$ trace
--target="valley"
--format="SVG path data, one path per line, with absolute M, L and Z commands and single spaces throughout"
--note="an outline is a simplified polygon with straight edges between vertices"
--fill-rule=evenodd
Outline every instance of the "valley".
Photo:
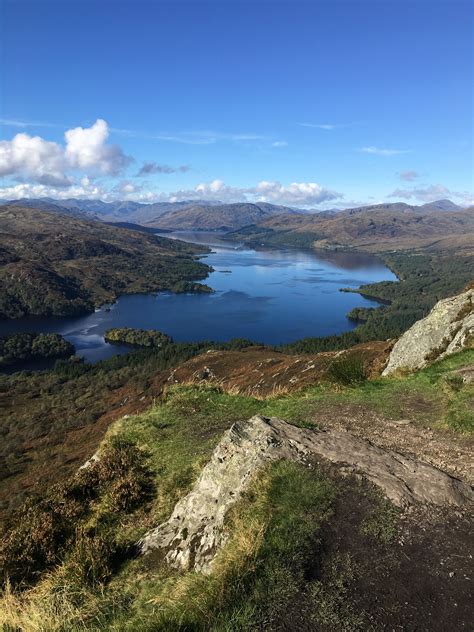
M 75 347 L 78 355 L 90 361 L 96 361 L 127 350 L 121 346 L 107 344 L 102 337 L 106 330 L 115 327 L 130 327 L 162 330 L 178 342 L 195 342 L 207 340 L 223 342 L 237 337 L 271 345 L 288 344 L 307 337 L 335 335 L 354 329 L 355 323 L 347 319 L 346 314 L 355 307 L 378 307 L 378 303 L 354 293 L 341 293 L 340 288 L 349 287 L 355 290 L 362 284 L 396 281 L 396 277 L 375 257 L 363 254 L 318 253 L 314 251 L 241 248 L 223 239 L 223 234 L 200 232 L 168 233 L 180 242 L 169 240 L 169 244 L 198 241 L 198 248 L 212 248 L 212 253 L 201 258 L 200 263 L 212 270 L 204 282 L 213 289 L 212 293 L 180 293 L 162 292 L 122 296 L 113 304 L 84 316 L 65 318 L 42 318 L 13 320 L 0 323 L 0 331 L 4 334 L 30 330 L 33 326 L 36 331 L 61 333 Z
M 328 0 L 102 0 L 3 0 L 1 10 L 0 141 L 0 632 L 472 632 L 474 619 L 474 255 L 473 0 Z
M 255 629 L 297 621 L 301 630 L 377 630 L 395 621 L 417 625 L 453 622 L 463 630 L 469 618 L 469 600 L 460 599 L 469 565 L 464 554 L 469 537 L 472 472 L 472 273 L 469 219 L 455 210 L 430 222 L 401 209 L 389 225 L 379 210 L 317 218 L 282 214 L 242 229 L 151 233 L 149 226 L 118 227 L 61 211 L 0 206 L 2 252 L 8 267 L 1 304 L 23 308 L 0 323 L 6 360 L 52 354 L 48 369 L 0 374 L 0 522 L 2 526 L 0 624 L 23 630 L 55 630 L 108 630 Z M 228 466 L 209 480 L 222 521 L 191 531 L 199 513 L 185 511 L 184 526 L 176 538 L 172 518 L 197 501 L 207 519 L 206 500 L 199 496 L 199 482 L 235 448 L 237 480 L 230 483 Z M 28 285 L 27 267 L 57 276 L 78 290 L 50 298 L 55 285 Z M 430 594 L 442 594 L 446 607 L 440 610 L 435 599 L 418 599 L 407 585 L 414 572 Z M 403 486 L 391 470 L 405 460 L 419 474 Z M 269 453 L 255 471 L 245 470 L 260 442 Z M 431 319 L 425 338 L 408 336 L 423 316 Z M 291 438 L 289 446 L 266 436 L 266 424 Z M 201 550 L 212 550 L 211 571 L 197 564 Z M 372 212 L 377 238 L 365 241 L 366 220 Z M 436 302 L 461 292 L 449 314 Z M 426 226 L 410 244 L 405 247 L 414 222 Z M 22 294 L 7 285 L 18 271 Z M 324 240 L 315 240 L 315 225 L 325 226 Z M 347 462 L 362 479 L 346 476 Z M 408 355 L 419 364 L 404 371 Z M 408 599 L 417 606 L 408 614 L 403 603 Z M 185 560 L 177 574 L 171 560 Z M 168 528 L 173 537 L 162 544 Z M 392 366 L 402 367 L 382 377 Z

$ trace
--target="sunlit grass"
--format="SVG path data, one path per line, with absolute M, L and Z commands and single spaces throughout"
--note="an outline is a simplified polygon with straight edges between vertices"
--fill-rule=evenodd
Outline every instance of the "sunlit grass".
M 330 515 L 333 492 L 332 483 L 325 476 L 289 463 L 278 463 L 259 474 L 243 498 L 228 515 L 229 540 L 216 559 L 212 576 L 190 573 L 180 574 L 169 570 L 155 557 L 125 560 L 107 585 L 91 587 L 71 578 L 68 556 L 33 588 L 21 594 L 7 588 L 0 602 L 0 623 L 5 631 L 64 632 L 83 630 L 100 630 L 146 632 L 154 630 L 225 630 L 246 629 L 261 616 L 263 604 L 275 603 L 275 611 L 264 616 L 276 616 L 299 588 L 301 566 L 298 560 L 310 537 L 316 537 L 319 526 Z M 473 387 L 459 379 L 456 370 L 474 364 L 474 351 L 464 351 L 413 375 L 373 380 L 347 387 L 328 383 L 290 394 L 276 395 L 263 400 L 223 392 L 216 388 L 192 386 L 172 386 L 161 402 L 140 415 L 126 416 L 111 426 L 101 449 L 120 438 L 130 441 L 144 451 L 154 484 L 154 496 L 135 511 L 115 515 L 113 524 L 120 544 L 136 542 L 148 529 L 167 519 L 178 499 L 189 491 L 225 430 L 235 422 L 259 414 L 278 417 L 301 426 L 316 425 L 322 411 L 336 419 L 341 408 L 354 407 L 363 411 L 374 411 L 390 419 L 410 418 L 413 422 L 464 433 L 472 432 Z M 393 513 L 386 508 L 383 514 L 372 516 L 366 526 L 367 534 L 386 540 L 393 536 Z M 106 525 L 111 519 L 107 502 L 99 501 L 87 518 L 87 526 Z M 326 596 L 328 609 L 333 602 Z

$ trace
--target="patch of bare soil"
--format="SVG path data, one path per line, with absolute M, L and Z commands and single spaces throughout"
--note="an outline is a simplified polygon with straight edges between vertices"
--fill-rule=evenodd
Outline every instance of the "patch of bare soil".
M 374 497 L 368 485 L 350 478 L 340 483 L 340 491 L 333 517 L 324 527 L 319 539 L 315 544 L 313 557 L 308 562 L 305 579 L 319 582 L 320 591 L 303 591 L 272 630 L 334 632 L 352 630 L 368 631 L 439 632 L 471 630 L 474 613 L 472 594 L 473 561 L 472 554 L 472 536 L 473 516 L 429 508 L 413 509 L 391 521 L 380 506 L 374 510 Z M 367 528 L 377 514 L 380 530 Z

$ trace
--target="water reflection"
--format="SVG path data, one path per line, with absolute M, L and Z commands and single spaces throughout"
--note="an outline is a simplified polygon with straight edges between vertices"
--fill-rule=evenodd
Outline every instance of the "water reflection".
M 79 355 L 92 362 L 129 351 L 126 347 L 109 345 L 102 340 L 105 330 L 111 327 L 155 328 L 170 334 L 176 341 L 211 340 L 227 340 L 234 337 L 241 337 L 272 344 L 290 342 L 304 337 L 329 335 L 349 330 L 355 326 L 345 316 L 355 306 L 372 306 L 377 304 L 356 294 L 339 292 L 341 287 L 357 287 L 361 284 L 385 280 L 395 280 L 395 276 L 376 258 L 361 253 L 317 252 L 290 250 L 253 250 L 238 244 L 230 244 L 214 233 L 176 233 L 168 236 L 211 245 L 213 252 L 204 258 L 215 270 L 206 281 L 215 290 L 214 294 L 176 294 L 167 293 L 122 296 L 108 311 L 101 309 L 92 314 L 74 318 L 40 318 L 0 323 L 0 334 L 22 331 L 59 332 L 75 345 Z

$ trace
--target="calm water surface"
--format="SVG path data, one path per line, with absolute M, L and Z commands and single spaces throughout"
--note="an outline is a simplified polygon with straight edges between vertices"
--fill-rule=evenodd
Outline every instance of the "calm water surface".
M 166 292 L 156 294 L 123 296 L 107 311 L 103 308 L 90 315 L 71 318 L 49 318 L 27 319 L 0 323 L 0 334 L 23 331 L 58 332 L 75 345 L 78 354 L 93 362 L 121 353 L 128 352 L 129 348 L 106 344 L 103 339 L 104 330 L 113 327 L 128 327 L 157 329 L 169 334 L 177 341 L 215 340 L 222 341 L 240 337 L 271 344 L 284 343 L 311 336 L 322 336 L 340 333 L 351 329 L 355 326 L 346 317 L 347 312 L 357 306 L 376 306 L 377 304 L 356 294 L 339 292 L 342 287 L 357 288 L 360 284 L 397 279 L 379 260 L 368 255 L 324 252 L 318 253 L 294 250 L 255 250 L 226 242 L 214 233 L 175 233 L 168 236 L 210 245 L 214 252 L 202 259 L 216 270 L 204 281 L 216 291 L 212 294 L 174 294 Z

